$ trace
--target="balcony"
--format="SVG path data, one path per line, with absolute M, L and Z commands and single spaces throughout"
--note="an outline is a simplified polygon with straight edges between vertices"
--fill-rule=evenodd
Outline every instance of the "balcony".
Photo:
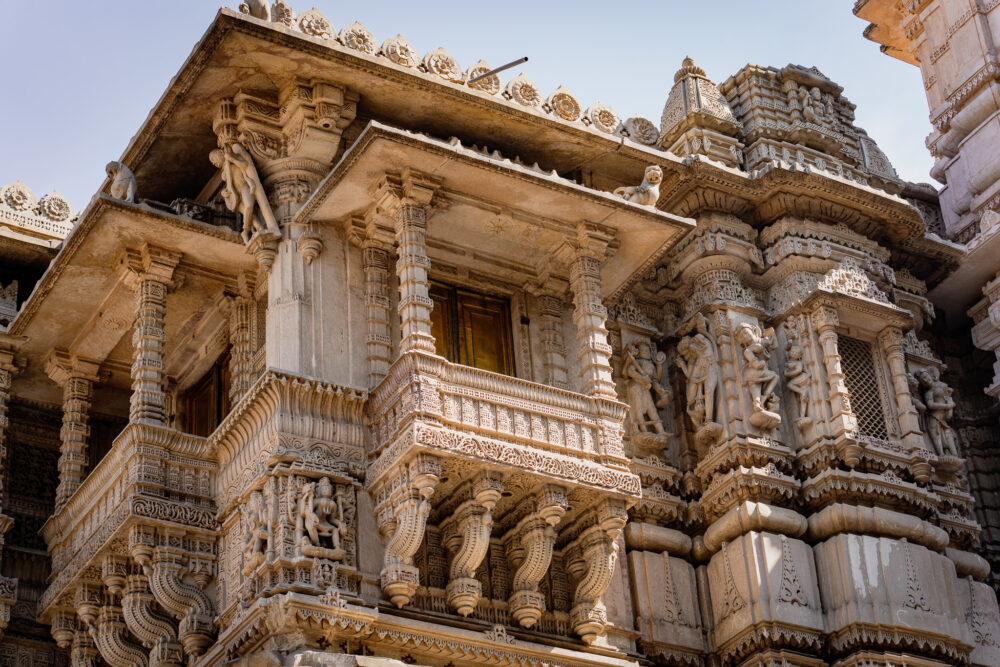
M 563 563 L 573 591 L 568 616 L 569 626 L 589 644 L 602 633 L 607 618 L 601 598 L 613 577 L 618 538 L 629 507 L 641 498 L 640 479 L 629 471 L 621 442 L 626 406 L 614 400 L 585 395 L 451 363 L 435 355 L 417 351 L 401 354 L 369 398 L 367 419 L 375 445 L 365 483 L 374 500 L 377 523 L 387 545 L 381 579 L 383 592 L 395 605 L 424 604 L 417 594 L 422 571 L 413 563 L 429 523 L 452 557 L 441 604 L 464 616 L 478 616 L 485 601 L 475 573 L 491 548 L 508 564 L 511 584 L 504 610 L 513 623 L 545 630 L 552 617 L 538 588 L 553 562 Z

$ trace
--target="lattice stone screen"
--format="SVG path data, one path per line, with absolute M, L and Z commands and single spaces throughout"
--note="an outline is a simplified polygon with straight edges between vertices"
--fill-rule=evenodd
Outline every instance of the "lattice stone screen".
M 838 339 L 838 346 L 842 361 L 842 366 L 853 410 L 858 420 L 859 431 L 863 435 L 884 439 L 888 438 L 881 386 L 875 367 L 874 349 L 871 343 L 842 335 Z

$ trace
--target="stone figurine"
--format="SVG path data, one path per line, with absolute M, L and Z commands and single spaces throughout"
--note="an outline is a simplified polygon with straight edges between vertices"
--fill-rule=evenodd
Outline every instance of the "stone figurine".
M 787 348 L 784 372 L 787 388 L 795 395 L 798 408 L 799 420 L 803 420 L 803 424 L 812 422 L 811 405 L 808 396 L 808 389 L 810 378 L 803 360 L 804 351 L 801 345 L 790 341 Z
M 923 399 L 927 431 L 937 455 L 958 457 L 959 453 L 957 449 L 955 434 L 949 423 L 953 415 L 956 406 L 953 396 L 953 389 L 940 379 L 940 373 L 936 367 L 928 367 L 920 370 L 916 375 L 924 390 Z
M 763 331 L 756 325 L 744 322 L 736 329 L 734 337 L 743 349 L 745 364 L 743 372 L 744 381 L 750 391 L 754 413 L 750 418 L 750 423 L 756 427 L 765 430 L 773 429 L 780 421 L 780 416 L 777 411 L 779 402 L 776 390 L 778 379 L 777 373 L 769 368 L 769 361 L 776 344 L 773 329 L 769 328 Z
M 136 180 L 133 173 L 127 166 L 120 162 L 116 161 L 111 161 L 106 166 L 106 174 L 111 180 L 110 190 L 110 195 L 115 198 L 131 203 L 135 203 L 136 187 Z
M 345 554 L 341 539 L 347 535 L 347 525 L 345 520 L 342 496 L 339 490 L 335 498 L 333 486 L 329 478 L 324 477 L 317 483 L 308 483 L 304 485 L 299 499 L 298 508 L 297 532 L 302 555 L 323 557 L 332 560 L 342 560 Z
M 247 568 L 251 570 L 264 560 L 267 546 L 271 536 L 271 532 L 266 519 L 266 511 L 264 499 L 261 491 L 256 490 L 251 493 L 245 518 L 244 547 L 248 561 Z
M 714 345 L 708 334 L 708 324 L 703 315 L 698 313 L 689 325 L 678 333 L 686 334 L 694 328 L 695 332 L 680 339 L 677 347 L 678 357 L 676 362 L 686 377 L 686 411 L 697 431 L 696 438 L 699 442 L 716 439 L 721 432 L 721 426 L 713 421 L 717 389 L 719 382 L 719 373 Z
M 239 6 L 240 11 L 259 19 L 270 20 L 270 4 L 269 0 L 244 0 Z
M 661 168 L 655 164 L 646 168 L 643 181 L 639 186 L 635 186 L 619 187 L 614 190 L 614 194 L 623 198 L 628 201 L 639 204 L 649 206 L 654 206 L 659 198 L 659 186 L 663 178 L 663 174 Z
M 210 155 L 210 159 L 214 165 L 222 171 L 222 177 L 226 185 L 222 193 L 225 202 L 229 210 L 241 213 L 243 220 L 242 238 L 246 244 L 255 233 L 262 232 L 280 236 L 280 231 L 263 186 L 251 156 L 239 142 L 233 142 L 220 149 L 213 150 Z
M 668 392 L 657 379 L 662 376 L 663 364 L 666 358 L 664 353 L 658 352 L 654 361 L 650 355 L 650 343 L 644 339 L 630 345 L 625 349 L 625 360 L 622 373 L 626 381 L 627 398 L 632 411 L 632 419 L 637 432 L 651 432 L 660 434 L 665 432 L 656 406 L 663 404 L 668 397 Z M 653 401 L 652 392 L 657 393 L 658 401 Z

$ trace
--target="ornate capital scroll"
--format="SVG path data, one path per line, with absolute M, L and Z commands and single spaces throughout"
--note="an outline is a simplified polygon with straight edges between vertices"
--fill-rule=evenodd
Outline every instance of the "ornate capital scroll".
M 385 564 L 380 575 L 382 590 L 398 608 L 410 603 L 419 583 L 419 571 L 412 561 L 423 539 L 427 517 L 431 509 L 429 501 L 440 476 L 441 468 L 437 458 L 422 453 L 408 463 L 407 468 L 400 471 L 379 494 L 377 508 L 380 530 L 387 539 L 385 550 Z
M 453 553 L 446 593 L 448 603 L 459 615 L 468 616 L 474 611 L 482 593 L 481 583 L 475 575 L 488 550 L 493 521 L 492 511 L 501 496 L 503 488 L 501 479 L 482 472 L 471 488 L 472 498 L 462 503 L 442 526 L 446 536 L 444 541 L 446 549 Z
M 534 512 L 520 521 L 508 534 L 506 541 L 506 549 L 511 568 L 514 572 L 508 605 L 511 618 L 525 628 L 531 628 L 538 622 L 545 607 L 544 597 L 538 590 L 539 584 L 549 568 L 557 534 L 555 529 L 568 507 L 565 488 L 549 484 L 536 495 Z
M 590 520 L 595 524 L 587 528 L 566 549 L 568 568 L 571 574 L 578 582 L 575 589 L 570 618 L 574 631 L 589 645 L 602 633 L 607 622 L 607 613 L 602 597 L 611 583 L 617 558 L 617 539 L 627 519 L 625 508 L 620 502 L 605 501 L 597 509 Z

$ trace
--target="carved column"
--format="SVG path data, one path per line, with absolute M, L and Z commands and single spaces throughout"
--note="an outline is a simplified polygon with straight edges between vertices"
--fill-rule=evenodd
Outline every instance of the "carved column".
M 253 384 L 253 364 L 252 329 L 255 319 L 256 301 L 253 294 L 254 290 L 253 277 L 244 273 L 239 279 L 238 294 L 234 300 L 229 319 L 229 337 L 231 346 L 230 367 L 231 384 L 230 391 L 230 404 L 234 405 Z
M 130 410 L 130 421 L 161 425 L 165 424 L 164 357 L 166 296 L 172 285 L 173 271 L 182 256 L 178 253 L 145 244 L 138 250 L 127 249 L 119 265 L 123 280 L 136 294 L 136 320 L 133 338 L 132 392 Z
M 555 528 L 568 508 L 568 502 L 564 488 L 549 484 L 535 498 L 536 511 L 523 519 L 508 534 L 506 540 L 506 550 L 513 574 L 508 608 L 511 619 L 525 628 L 531 628 L 538 622 L 545 608 L 544 596 L 538 590 L 539 584 L 549 568 L 557 534 Z
M 623 503 L 606 500 L 597 510 L 593 525 L 585 529 L 577 539 L 567 547 L 567 566 L 573 578 L 577 580 L 570 617 L 574 631 L 589 645 L 603 632 L 607 622 L 607 613 L 602 598 L 611 583 L 617 558 L 617 539 L 626 522 L 627 514 Z
M 423 540 L 427 517 L 431 508 L 429 500 L 439 479 L 441 470 L 439 461 L 433 456 L 420 454 L 403 470 L 399 472 L 396 482 L 389 482 L 377 498 L 377 514 L 381 534 L 387 540 L 384 557 L 385 564 L 380 575 L 382 591 L 399 608 L 410 602 L 419 584 L 419 570 L 413 563 L 413 558 Z
M 366 340 L 369 375 L 368 388 L 373 388 L 385 377 L 392 360 L 389 313 L 389 252 L 381 243 L 368 237 L 364 242 L 362 248 L 362 257 L 365 285 L 365 308 L 367 328 Z
M 436 190 L 439 186 L 439 181 L 421 173 L 405 170 L 401 176 L 388 174 L 376 184 L 375 197 L 379 207 L 393 215 L 398 256 L 396 268 L 399 281 L 400 297 L 398 307 L 401 325 L 400 353 L 419 351 L 434 354 L 436 349 L 431 330 L 430 314 L 433 304 L 429 296 L 429 284 L 427 274 L 430 264 L 426 249 L 426 237 L 428 208 Z
M 545 382 L 553 386 L 565 389 L 569 388 L 566 360 L 566 350 L 563 332 L 563 298 L 557 290 L 550 286 L 537 296 L 540 313 L 541 330 L 540 335 L 543 352 L 543 367 L 545 371 Z
M 502 482 L 486 473 L 482 473 L 471 488 L 472 499 L 463 502 L 451 515 L 441 528 L 445 534 L 444 546 L 452 555 L 449 581 L 446 588 L 447 603 L 460 615 L 468 616 L 475 610 L 482 593 L 481 583 L 475 575 L 489 548 L 492 525 L 492 512 L 502 493 Z
M 11 346 L 6 349 L 0 348 L 0 509 L 2 509 L 5 498 L 5 489 L 3 485 L 3 478 L 7 463 L 7 433 L 9 426 L 9 420 L 7 414 L 8 404 L 11 394 L 13 377 L 20 370 L 15 363 L 14 352 Z M 16 578 L 0 577 L 0 636 L 9 623 L 11 609 L 16 602 L 18 581 Z M 0 513 L 0 555 L 1 557 L 6 534 L 13 525 L 13 518 Z M 0 340 L 0 346 L 7 342 Z
M 827 376 L 828 390 L 827 398 L 831 412 L 831 424 L 835 430 L 834 436 L 839 440 L 845 438 L 853 438 L 857 428 L 857 422 L 852 410 L 838 350 L 838 337 L 835 329 L 839 324 L 839 316 L 834 308 L 820 304 L 813 311 L 811 315 L 813 327 L 817 330 Z M 852 445 L 847 448 L 845 462 L 852 468 L 859 463 L 859 451 Z
M 887 327 L 878 334 L 878 342 L 888 362 L 895 394 L 896 409 L 897 419 L 900 427 L 902 440 L 910 450 L 926 449 L 926 445 L 919 423 L 919 415 L 912 401 L 909 388 L 903 344 L 903 333 L 898 327 Z
M 574 296 L 574 320 L 577 331 L 577 342 L 582 392 L 588 395 L 617 400 L 610 361 L 612 351 L 608 341 L 608 333 L 606 327 L 607 311 L 601 300 L 601 264 L 604 253 L 604 244 L 588 237 L 582 227 L 573 246 L 573 255 L 570 261 L 570 283 Z
M 89 419 L 94 386 L 98 379 L 98 362 L 71 357 L 64 351 L 54 350 L 46 360 L 46 370 L 51 379 L 63 387 L 63 418 L 60 433 L 60 456 L 58 461 L 59 481 L 57 488 L 55 506 L 57 512 L 63 507 L 83 481 L 88 465 L 88 443 L 90 432 Z

